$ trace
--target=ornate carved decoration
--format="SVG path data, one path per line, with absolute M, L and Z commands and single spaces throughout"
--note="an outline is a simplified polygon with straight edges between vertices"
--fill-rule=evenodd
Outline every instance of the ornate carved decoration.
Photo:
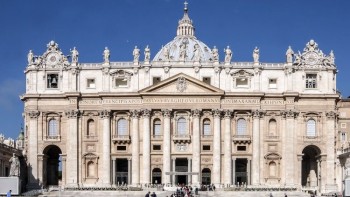
M 28 114 L 27 115 L 31 118 L 29 119 L 34 119 L 38 118 L 38 117 L 40 113 L 39 111 L 30 111 L 26 113 Z
M 70 111 L 66 111 L 65 114 L 68 118 L 77 118 L 77 117 L 80 113 L 80 111 L 78 110 L 68 110 Z
M 131 79 L 131 75 L 132 77 L 133 73 L 123 70 L 116 70 L 110 73 L 110 76 L 111 74 L 113 81 L 116 78 L 123 78 L 128 80 L 129 82 Z
M 258 109 L 254 111 L 252 111 L 252 114 L 253 118 L 259 118 L 263 117 L 266 112 L 262 110 L 258 110 Z
M 164 72 L 167 73 L 169 72 L 170 68 L 171 67 L 167 66 L 165 67 L 164 68 Z
M 201 110 L 199 109 L 195 109 L 191 111 L 193 117 L 199 118 L 201 114 Z
M 219 109 L 214 109 L 212 110 L 214 117 L 216 117 L 220 118 L 221 116 L 222 111 Z
M 230 110 L 224 110 L 223 113 L 224 111 L 224 116 L 226 119 L 230 119 L 232 115 L 232 111 Z
M 179 77 L 177 81 L 176 87 L 179 92 L 184 92 L 187 88 L 187 82 L 185 78 L 183 77 Z
M 139 118 L 140 114 L 140 111 L 135 109 L 130 111 L 131 113 L 132 118 L 136 119 Z
M 143 117 L 145 117 L 149 118 L 151 114 L 151 110 L 147 109 L 142 109 L 142 113 Z
M 295 118 L 299 113 L 293 110 L 284 110 L 286 111 L 282 111 L 282 113 L 283 117 L 288 118 Z
M 299 50 L 297 55 L 296 53 L 295 55 L 295 59 L 293 64 L 298 67 L 300 68 L 304 67 L 309 68 L 313 68 L 328 67 L 335 68 L 334 59 L 335 59 L 333 51 L 332 50 L 328 56 L 323 53 L 318 47 L 318 45 L 314 40 L 310 40 L 306 45 L 304 49 L 302 55 Z
M 109 67 L 104 67 L 102 68 L 102 72 L 104 75 L 108 75 L 109 73 L 109 69 L 110 71 Z
M 335 119 L 337 115 L 336 112 L 332 111 L 328 111 L 330 112 L 326 112 L 326 117 L 329 119 Z
M 163 116 L 166 117 L 170 118 L 171 116 L 171 112 L 173 112 L 169 109 L 164 109 L 163 111 L 162 109 Z
M 110 118 L 111 112 L 108 110 L 101 110 L 103 111 L 99 111 L 99 114 L 100 118 Z

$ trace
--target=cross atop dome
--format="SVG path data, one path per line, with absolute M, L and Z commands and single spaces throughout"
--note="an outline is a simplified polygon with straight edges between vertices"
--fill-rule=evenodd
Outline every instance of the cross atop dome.
M 194 34 L 195 28 L 193 27 L 192 20 L 189 18 L 188 13 L 188 4 L 186 0 L 184 3 L 184 15 L 182 19 L 180 21 L 179 19 L 179 24 L 177 30 L 177 36 L 194 36 Z

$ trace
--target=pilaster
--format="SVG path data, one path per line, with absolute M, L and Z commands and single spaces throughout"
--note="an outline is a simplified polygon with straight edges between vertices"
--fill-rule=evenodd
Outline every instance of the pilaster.
M 29 176 L 28 185 L 28 189 L 35 189 L 39 188 L 39 184 L 38 179 L 39 178 L 38 173 L 38 132 L 38 118 L 40 114 L 40 112 L 35 110 L 33 111 L 29 111 L 28 110 L 27 115 L 29 118 L 29 125 L 28 146 L 28 155 L 27 153 L 28 161 L 28 178 Z
M 199 182 L 200 168 L 200 160 L 201 162 L 200 153 L 200 118 L 201 110 L 197 109 L 193 110 L 192 109 L 193 125 L 193 131 L 192 150 L 192 172 L 198 172 L 198 175 L 192 175 L 192 182 L 194 186 L 199 186 Z
M 103 110 L 98 112 L 101 119 L 103 119 L 103 124 L 102 143 L 102 159 L 101 157 L 103 167 L 102 170 L 100 184 L 106 186 L 110 186 L 111 184 L 111 178 L 110 174 L 111 168 L 111 160 L 110 156 L 111 152 L 111 141 L 110 137 L 111 133 L 110 128 L 110 114 L 111 114 L 109 110 Z
M 221 127 L 220 123 L 221 119 L 221 110 L 217 109 L 213 109 L 214 121 L 214 128 L 213 147 L 213 170 L 212 174 L 214 175 L 212 181 L 213 184 L 218 188 L 221 183 Z
M 253 140 L 252 144 L 253 148 L 252 159 L 252 181 L 251 179 L 252 185 L 260 185 L 260 140 L 260 123 L 261 111 L 257 110 L 256 110 L 252 112 L 253 120 L 253 134 L 252 138 Z
M 139 119 L 140 111 L 136 110 L 132 110 L 131 112 L 132 118 L 132 184 L 133 186 L 137 186 L 140 182 L 140 166 L 139 141 Z
M 151 133 L 150 128 L 150 117 L 151 111 L 148 109 L 144 109 L 142 110 L 143 122 L 143 184 L 147 184 L 151 183 L 151 171 L 150 173 L 151 165 L 151 161 L 150 163 L 151 158 L 150 153 L 151 153 L 150 140 Z
M 169 184 L 171 183 L 170 179 L 170 175 L 166 175 L 166 173 L 171 171 L 171 143 L 170 128 L 170 124 L 171 110 L 169 109 L 164 109 L 166 110 L 162 110 L 163 114 L 164 129 L 163 138 L 163 163 L 162 180 L 163 184 Z
M 231 125 L 231 120 L 232 112 L 229 110 L 225 110 L 224 113 L 225 124 L 224 141 L 224 167 L 225 171 L 224 176 L 224 184 L 227 185 L 231 185 L 232 183 L 232 167 L 231 169 L 232 160 L 231 155 L 232 157 L 232 152 Z

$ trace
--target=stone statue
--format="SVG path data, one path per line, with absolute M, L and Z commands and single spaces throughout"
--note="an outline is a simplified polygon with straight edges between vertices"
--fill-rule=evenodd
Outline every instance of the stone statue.
M 219 60 L 219 55 L 218 50 L 215 45 L 214 48 L 212 50 L 213 61 L 216 62 L 220 61 Z
M 136 45 L 133 51 L 134 61 L 135 62 L 139 62 L 140 53 L 140 49 L 136 48 L 138 47 Z
M 27 56 L 28 60 L 28 64 L 30 65 L 34 63 L 34 55 L 32 51 L 33 50 L 30 50 Z
M 194 47 L 193 55 L 192 60 L 196 61 L 194 62 L 199 62 L 201 59 L 200 52 L 200 48 L 198 44 L 195 44 Z
M 318 45 L 312 38 L 307 44 L 305 49 L 303 50 L 306 51 L 314 51 L 318 49 Z
M 260 48 L 256 47 L 255 48 L 253 51 L 253 55 L 254 63 L 260 62 L 259 61 L 259 49 Z
M 291 47 L 290 45 L 286 52 L 286 57 L 287 63 L 292 63 L 294 54 L 294 52 Z
M 170 60 L 170 56 L 169 47 L 165 47 L 163 54 L 164 58 L 165 61 L 169 61 Z
M 187 56 L 187 52 L 186 51 L 187 47 L 185 43 L 183 43 L 180 45 L 179 60 L 180 61 L 185 61 L 185 60 Z
M 230 48 L 229 47 L 228 45 L 226 49 L 224 49 L 225 55 L 225 63 L 230 63 L 232 58 L 232 52 Z
M 74 47 L 72 51 L 71 49 L 72 61 L 73 63 L 77 63 L 78 62 L 78 58 L 79 54 L 77 50 L 76 51 L 76 47 Z
M 20 163 L 19 158 L 14 154 L 16 153 L 13 153 L 13 157 L 8 161 L 11 163 L 9 176 L 15 176 L 19 177 L 20 175 Z
M 329 55 L 331 64 L 335 64 L 335 58 L 333 50 L 332 49 Z
M 145 58 L 145 62 L 149 62 L 150 60 L 150 49 L 148 45 L 147 45 L 144 51 Z
M 106 47 L 105 48 L 105 49 L 103 53 L 104 61 L 105 63 L 109 63 L 110 53 L 109 49 Z

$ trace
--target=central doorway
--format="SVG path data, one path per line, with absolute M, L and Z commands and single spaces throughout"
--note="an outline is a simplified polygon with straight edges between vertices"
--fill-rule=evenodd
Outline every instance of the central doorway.
M 129 170 L 128 169 L 128 159 L 116 159 L 116 184 L 119 185 L 129 184 L 128 179 L 129 178 L 128 175 Z
M 188 159 L 186 158 L 177 158 L 175 161 L 175 171 L 178 172 L 188 172 Z M 184 175 L 180 174 L 181 175 L 175 175 L 175 183 L 181 185 L 187 185 L 188 183 L 188 175 Z
M 244 159 L 236 159 L 235 164 L 236 168 L 235 177 L 235 185 L 240 184 L 238 185 L 246 184 L 248 179 L 247 178 L 247 165 L 248 161 L 245 157 Z

